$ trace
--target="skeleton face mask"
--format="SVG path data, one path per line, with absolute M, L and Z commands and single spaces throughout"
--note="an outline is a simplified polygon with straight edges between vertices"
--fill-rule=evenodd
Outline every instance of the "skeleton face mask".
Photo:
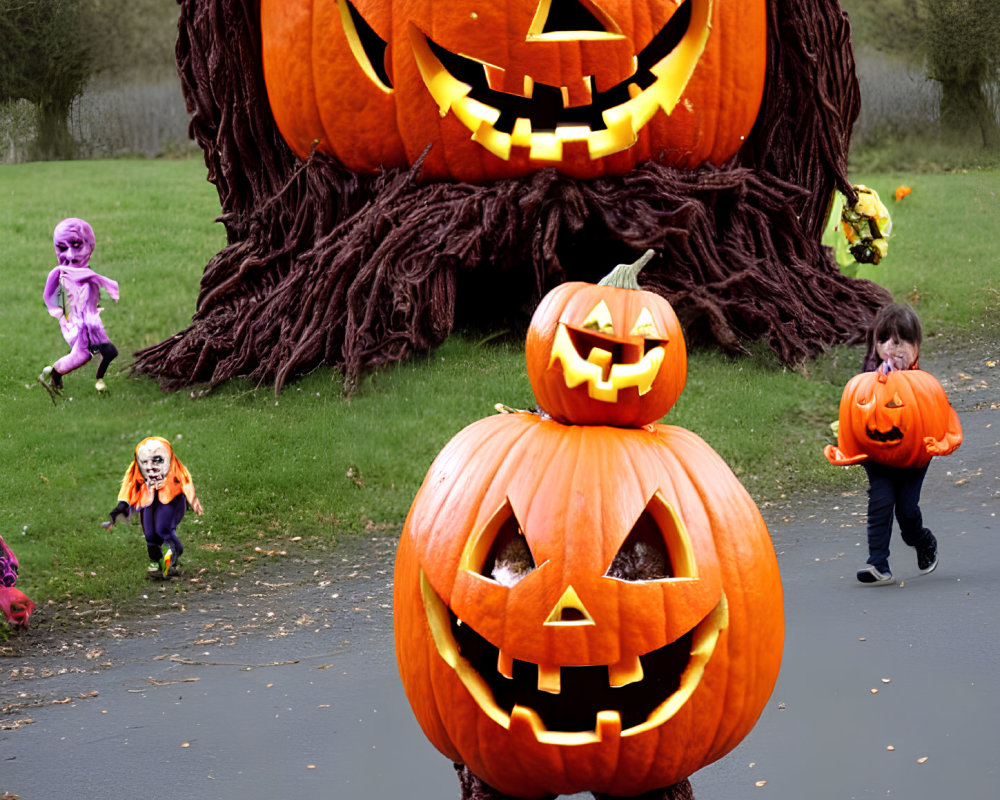
M 59 266 L 86 266 L 95 245 L 95 238 L 91 226 L 83 220 L 74 218 L 67 218 L 57 224 L 53 236 L 53 242 Z
M 169 470 L 171 462 L 171 453 L 169 447 L 163 442 L 155 439 L 151 439 L 140 443 L 136 450 L 136 459 L 141 473 L 151 488 L 158 489 L 163 483 Z

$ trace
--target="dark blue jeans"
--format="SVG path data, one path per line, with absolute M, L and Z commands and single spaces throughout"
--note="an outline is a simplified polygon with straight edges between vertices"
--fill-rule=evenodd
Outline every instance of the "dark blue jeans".
M 162 504 L 154 492 L 153 503 L 141 509 L 141 522 L 147 545 L 147 549 L 150 560 L 158 562 L 162 556 L 161 546 L 165 544 L 172 550 L 174 558 L 179 558 L 183 551 L 183 547 L 176 533 L 176 528 L 186 514 L 187 502 L 184 494 L 178 494 L 169 504 Z
M 903 541 L 909 546 L 920 547 L 931 542 L 931 532 L 924 528 L 919 503 L 921 490 L 927 468 L 896 468 L 866 460 L 863 464 L 868 477 L 869 489 L 867 528 L 869 555 L 867 563 L 884 572 L 889 571 L 890 542 L 894 516 L 898 520 Z

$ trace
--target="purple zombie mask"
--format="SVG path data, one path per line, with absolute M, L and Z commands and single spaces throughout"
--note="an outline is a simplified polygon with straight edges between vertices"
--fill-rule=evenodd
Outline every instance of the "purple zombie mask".
M 86 221 L 75 218 L 67 218 L 58 223 L 53 233 L 53 242 L 59 265 L 83 267 L 88 265 L 90 256 L 95 246 L 95 238 L 92 228 Z

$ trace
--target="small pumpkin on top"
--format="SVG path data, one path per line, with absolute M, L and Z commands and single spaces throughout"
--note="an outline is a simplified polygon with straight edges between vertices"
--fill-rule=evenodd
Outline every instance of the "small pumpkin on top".
M 598 284 L 568 281 L 549 292 L 536 309 L 529 324 L 525 351 L 528 376 L 539 407 L 558 421 L 571 424 L 592 424 L 638 427 L 657 421 L 672 408 L 686 384 L 687 356 L 681 325 L 669 301 L 656 293 L 640 289 L 636 275 L 654 254 L 651 249 L 633 264 L 620 264 Z

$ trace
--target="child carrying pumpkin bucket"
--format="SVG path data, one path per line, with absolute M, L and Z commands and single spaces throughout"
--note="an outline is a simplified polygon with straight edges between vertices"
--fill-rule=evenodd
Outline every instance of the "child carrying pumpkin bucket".
M 837 446 L 827 445 L 823 453 L 832 465 L 843 466 L 861 463 L 868 476 L 867 534 L 869 551 L 868 566 L 856 573 L 858 581 L 868 584 L 888 584 L 894 580 L 889 566 L 890 544 L 894 516 L 898 520 L 903 541 L 916 550 L 918 572 L 927 575 L 938 565 L 937 539 L 924 525 L 919 503 L 921 488 L 932 456 L 951 454 L 962 442 L 961 425 L 938 380 L 917 366 L 923 331 L 918 317 L 911 307 L 892 303 L 878 312 L 867 335 L 868 345 L 862 372 L 847 383 L 840 402 Z
M 123 478 L 117 504 L 110 513 L 108 521 L 101 525 L 110 531 L 119 519 L 139 510 L 149 558 L 148 572 L 151 577 L 167 577 L 177 573 L 178 562 L 184 548 L 176 533 L 176 529 L 190 506 L 200 516 L 204 511 L 196 496 L 190 474 L 173 452 L 168 440 L 154 436 L 142 440 L 135 448 L 133 460 Z

